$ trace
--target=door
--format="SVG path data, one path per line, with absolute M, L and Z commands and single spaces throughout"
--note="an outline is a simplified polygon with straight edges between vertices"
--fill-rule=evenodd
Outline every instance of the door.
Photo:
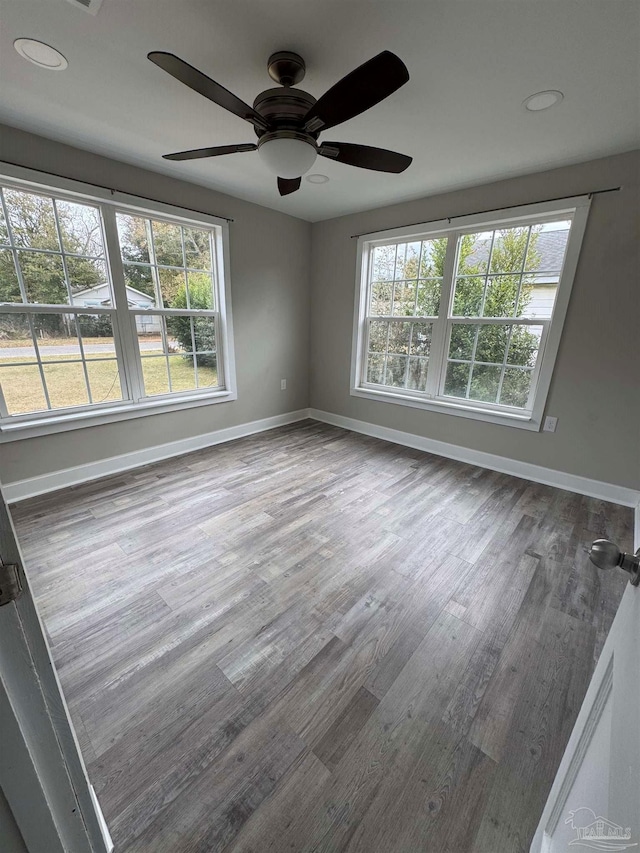
M 0 794 L 3 802 L 2 821 L 0 825 L 0 849 L 13 849 L 19 833 L 28 853 L 108 853 L 113 848 L 94 793 L 90 785 L 40 621 L 22 565 L 21 555 L 6 503 L 0 492 L 0 559 L 4 565 L 17 564 L 23 591 L 17 599 L 0 606 Z
M 571 851 L 621 851 L 638 849 L 640 844 L 640 588 L 629 583 L 611 627 L 559 769 L 530 850 L 534 853 L 567 853 Z M 636 513 L 636 549 L 640 546 L 640 508 Z

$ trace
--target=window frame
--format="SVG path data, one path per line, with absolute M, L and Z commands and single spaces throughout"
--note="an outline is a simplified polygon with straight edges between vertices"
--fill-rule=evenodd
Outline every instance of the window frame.
M 425 224 L 369 233 L 358 237 L 350 387 L 351 396 L 386 402 L 529 430 L 540 431 L 591 203 L 590 196 L 575 196 L 563 200 L 526 205 L 479 214 L 457 217 Z M 367 353 L 370 316 L 368 312 L 370 288 L 370 265 L 374 247 L 397 242 L 426 240 L 449 237 L 444 263 L 439 312 L 437 319 L 386 316 L 379 319 L 433 322 L 426 390 L 422 392 L 376 385 L 366 382 Z M 572 223 L 552 314 L 550 318 L 489 318 L 449 316 L 453 298 L 459 239 L 462 235 L 474 232 L 535 224 L 564 216 Z M 501 325 L 525 324 L 543 326 L 538 359 L 533 372 L 531 392 L 527 410 L 495 404 L 450 397 L 438 393 L 443 386 L 452 324 L 487 325 L 493 323 Z
M 124 400 L 99 403 L 0 417 L 0 443 L 178 410 L 236 400 L 237 396 L 229 266 L 229 221 L 218 217 L 189 211 L 174 205 L 151 201 L 130 194 L 104 189 L 47 173 L 3 163 L 0 169 L 0 183 L 4 187 L 52 197 L 64 201 L 92 204 L 99 208 L 102 221 L 106 264 L 113 292 L 112 306 L 88 307 L 65 305 L 53 307 L 30 303 L 30 313 L 63 313 L 84 314 L 108 314 L 115 317 L 114 342 Z M 216 346 L 219 363 L 217 368 L 224 381 L 224 387 L 213 390 L 201 389 L 145 397 L 140 357 L 137 352 L 136 315 L 188 315 L 193 309 L 130 309 L 127 303 L 125 278 L 116 221 L 117 213 L 162 220 L 187 227 L 212 229 L 215 233 L 212 243 L 212 263 L 215 293 L 214 311 L 194 309 L 199 316 L 216 315 Z M 23 303 L 0 303 L 2 313 L 25 313 Z

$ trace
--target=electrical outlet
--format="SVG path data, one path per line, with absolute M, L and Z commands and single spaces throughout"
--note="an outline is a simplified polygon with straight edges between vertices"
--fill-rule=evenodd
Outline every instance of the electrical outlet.
M 555 432 L 556 430 L 558 419 L 557 417 L 547 416 L 545 419 L 543 427 L 543 431 L 550 432 Z
M 285 379 L 281 379 L 281 389 L 282 391 L 286 390 L 287 384 L 287 380 Z

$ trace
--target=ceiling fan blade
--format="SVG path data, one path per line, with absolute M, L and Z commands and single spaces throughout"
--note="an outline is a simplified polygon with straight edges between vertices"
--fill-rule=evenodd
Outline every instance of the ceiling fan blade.
M 197 149 L 189 150 L 163 155 L 163 159 L 178 161 L 198 159 L 219 156 L 228 154 L 248 152 L 257 150 L 257 145 L 250 143 L 241 144 L 221 146 Z
M 394 54 L 388 51 L 383 51 L 348 74 L 321 96 L 305 117 L 305 128 L 312 132 L 333 127 L 364 112 L 390 95 L 409 80 L 409 73 L 403 62 Z
M 301 177 L 290 179 L 288 179 L 277 177 L 278 188 L 281 196 L 287 195 L 299 190 L 301 183 Z
M 220 106 L 251 123 L 264 131 L 268 128 L 268 124 L 264 118 L 251 107 L 225 88 L 192 66 L 171 53 L 159 51 L 153 51 L 148 54 L 149 59 L 176 79 Z
M 348 165 L 383 172 L 400 173 L 406 170 L 412 161 L 412 157 L 399 153 L 384 149 L 356 144 L 336 142 L 323 142 L 317 151 L 320 155 Z

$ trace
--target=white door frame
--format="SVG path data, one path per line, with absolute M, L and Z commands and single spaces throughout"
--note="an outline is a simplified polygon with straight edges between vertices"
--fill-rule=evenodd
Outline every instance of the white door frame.
M 0 557 L 5 564 L 18 564 L 24 592 L 16 601 L 0 606 L 0 785 L 29 853 L 109 853 L 113 848 L 96 799 L 91 787 L 37 610 L 23 568 L 22 558 L 6 503 L 0 492 Z

